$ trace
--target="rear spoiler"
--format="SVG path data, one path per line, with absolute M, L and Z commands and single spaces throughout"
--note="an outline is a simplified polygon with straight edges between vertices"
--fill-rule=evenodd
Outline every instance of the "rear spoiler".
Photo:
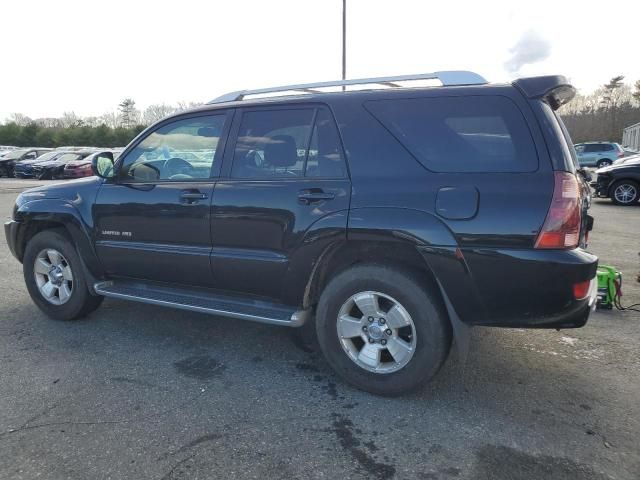
M 541 99 L 550 105 L 553 110 L 557 110 L 561 106 L 569 102 L 576 95 L 576 90 L 568 81 L 564 76 L 555 75 L 553 76 L 541 76 L 517 79 L 512 84 L 522 92 L 527 98 L 536 99 Z

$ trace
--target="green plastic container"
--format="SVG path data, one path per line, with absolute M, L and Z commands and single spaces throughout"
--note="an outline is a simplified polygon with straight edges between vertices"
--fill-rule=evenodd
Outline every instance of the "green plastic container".
M 599 265 L 597 269 L 598 295 L 597 308 L 612 309 L 614 305 L 614 300 L 617 295 L 616 283 L 620 284 L 621 274 L 617 271 L 615 267 L 604 265 Z

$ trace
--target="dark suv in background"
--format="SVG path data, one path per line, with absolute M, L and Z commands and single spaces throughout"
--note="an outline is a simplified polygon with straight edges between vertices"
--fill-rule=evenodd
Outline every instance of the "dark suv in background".
M 109 151 L 94 158 L 96 177 L 27 190 L 17 198 L 12 220 L 4 226 L 10 250 L 23 264 L 25 280 L 34 302 L 51 318 L 70 320 L 89 314 L 107 296 L 291 327 L 314 322 L 320 347 L 333 368 L 353 385 L 376 394 L 395 395 L 418 387 L 435 375 L 448 354 L 453 336 L 462 342 L 468 325 L 531 328 L 570 328 L 584 326 L 594 305 L 597 258 L 582 249 L 592 220 L 585 214 L 588 203 L 576 171 L 577 160 L 565 127 L 553 111 L 573 97 L 575 90 L 560 76 L 519 79 L 511 84 L 493 85 L 471 72 L 439 72 L 435 74 L 344 81 L 237 92 L 222 97 L 201 108 L 168 117 L 138 135 L 115 162 Z M 360 84 L 383 88 L 322 94 L 322 88 Z M 443 87 L 407 88 L 407 81 L 437 78 Z M 290 92 L 289 97 L 267 97 L 274 92 Z
M 9 177 L 14 177 L 14 171 L 15 167 L 19 162 L 35 160 L 42 155 L 53 150 L 50 148 L 25 148 L 23 149 L 17 149 L 10 152 L 0 158 L 0 177 L 4 176 Z

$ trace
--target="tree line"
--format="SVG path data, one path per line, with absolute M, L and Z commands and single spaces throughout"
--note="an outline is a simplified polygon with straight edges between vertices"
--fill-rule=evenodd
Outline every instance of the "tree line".
M 633 124 L 640 122 L 640 80 L 636 81 L 633 87 L 624 82 L 624 76 L 620 75 L 612 78 L 609 82 L 587 95 L 579 94 L 570 102 L 561 108 L 559 112 L 571 135 L 573 142 L 578 143 L 588 141 L 604 141 L 621 142 L 624 128 Z
M 194 107 L 200 104 L 183 102 L 173 106 L 164 104 L 152 105 L 141 111 L 137 109 L 133 99 L 127 97 L 118 106 L 118 111 L 106 113 L 100 116 L 80 117 L 73 112 L 64 113 L 61 117 L 32 119 L 22 114 L 13 113 L 5 124 L 0 124 L 0 145 L 55 147 L 67 145 L 109 147 L 124 146 L 147 126 L 172 113 Z M 619 75 L 589 94 L 577 94 L 573 100 L 558 111 L 564 121 L 575 143 L 587 141 L 608 141 L 621 142 L 623 129 L 628 126 L 640 122 L 640 79 L 632 86 L 624 83 L 624 76 Z
M 119 103 L 117 111 L 106 113 L 100 116 L 81 117 L 72 112 L 67 112 L 57 118 L 44 118 L 32 119 L 20 113 L 11 114 L 7 122 L 0 124 L 0 145 L 8 145 L 24 147 L 94 146 L 99 147 L 121 147 L 126 145 L 147 126 L 159 120 L 172 113 L 185 110 L 200 105 L 193 102 L 183 102 L 173 106 L 162 104 L 151 105 L 142 111 L 138 110 L 133 99 L 128 98 Z

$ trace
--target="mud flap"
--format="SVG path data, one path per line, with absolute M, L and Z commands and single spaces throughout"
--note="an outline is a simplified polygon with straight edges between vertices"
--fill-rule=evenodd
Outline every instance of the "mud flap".
M 471 327 L 460 319 L 456 312 L 439 280 L 436 279 L 443 298 L 452 327 L 456 349 L 459 361 L 461 365 L 465 364 L 468 356 L 470 341 L 470 333 Z

